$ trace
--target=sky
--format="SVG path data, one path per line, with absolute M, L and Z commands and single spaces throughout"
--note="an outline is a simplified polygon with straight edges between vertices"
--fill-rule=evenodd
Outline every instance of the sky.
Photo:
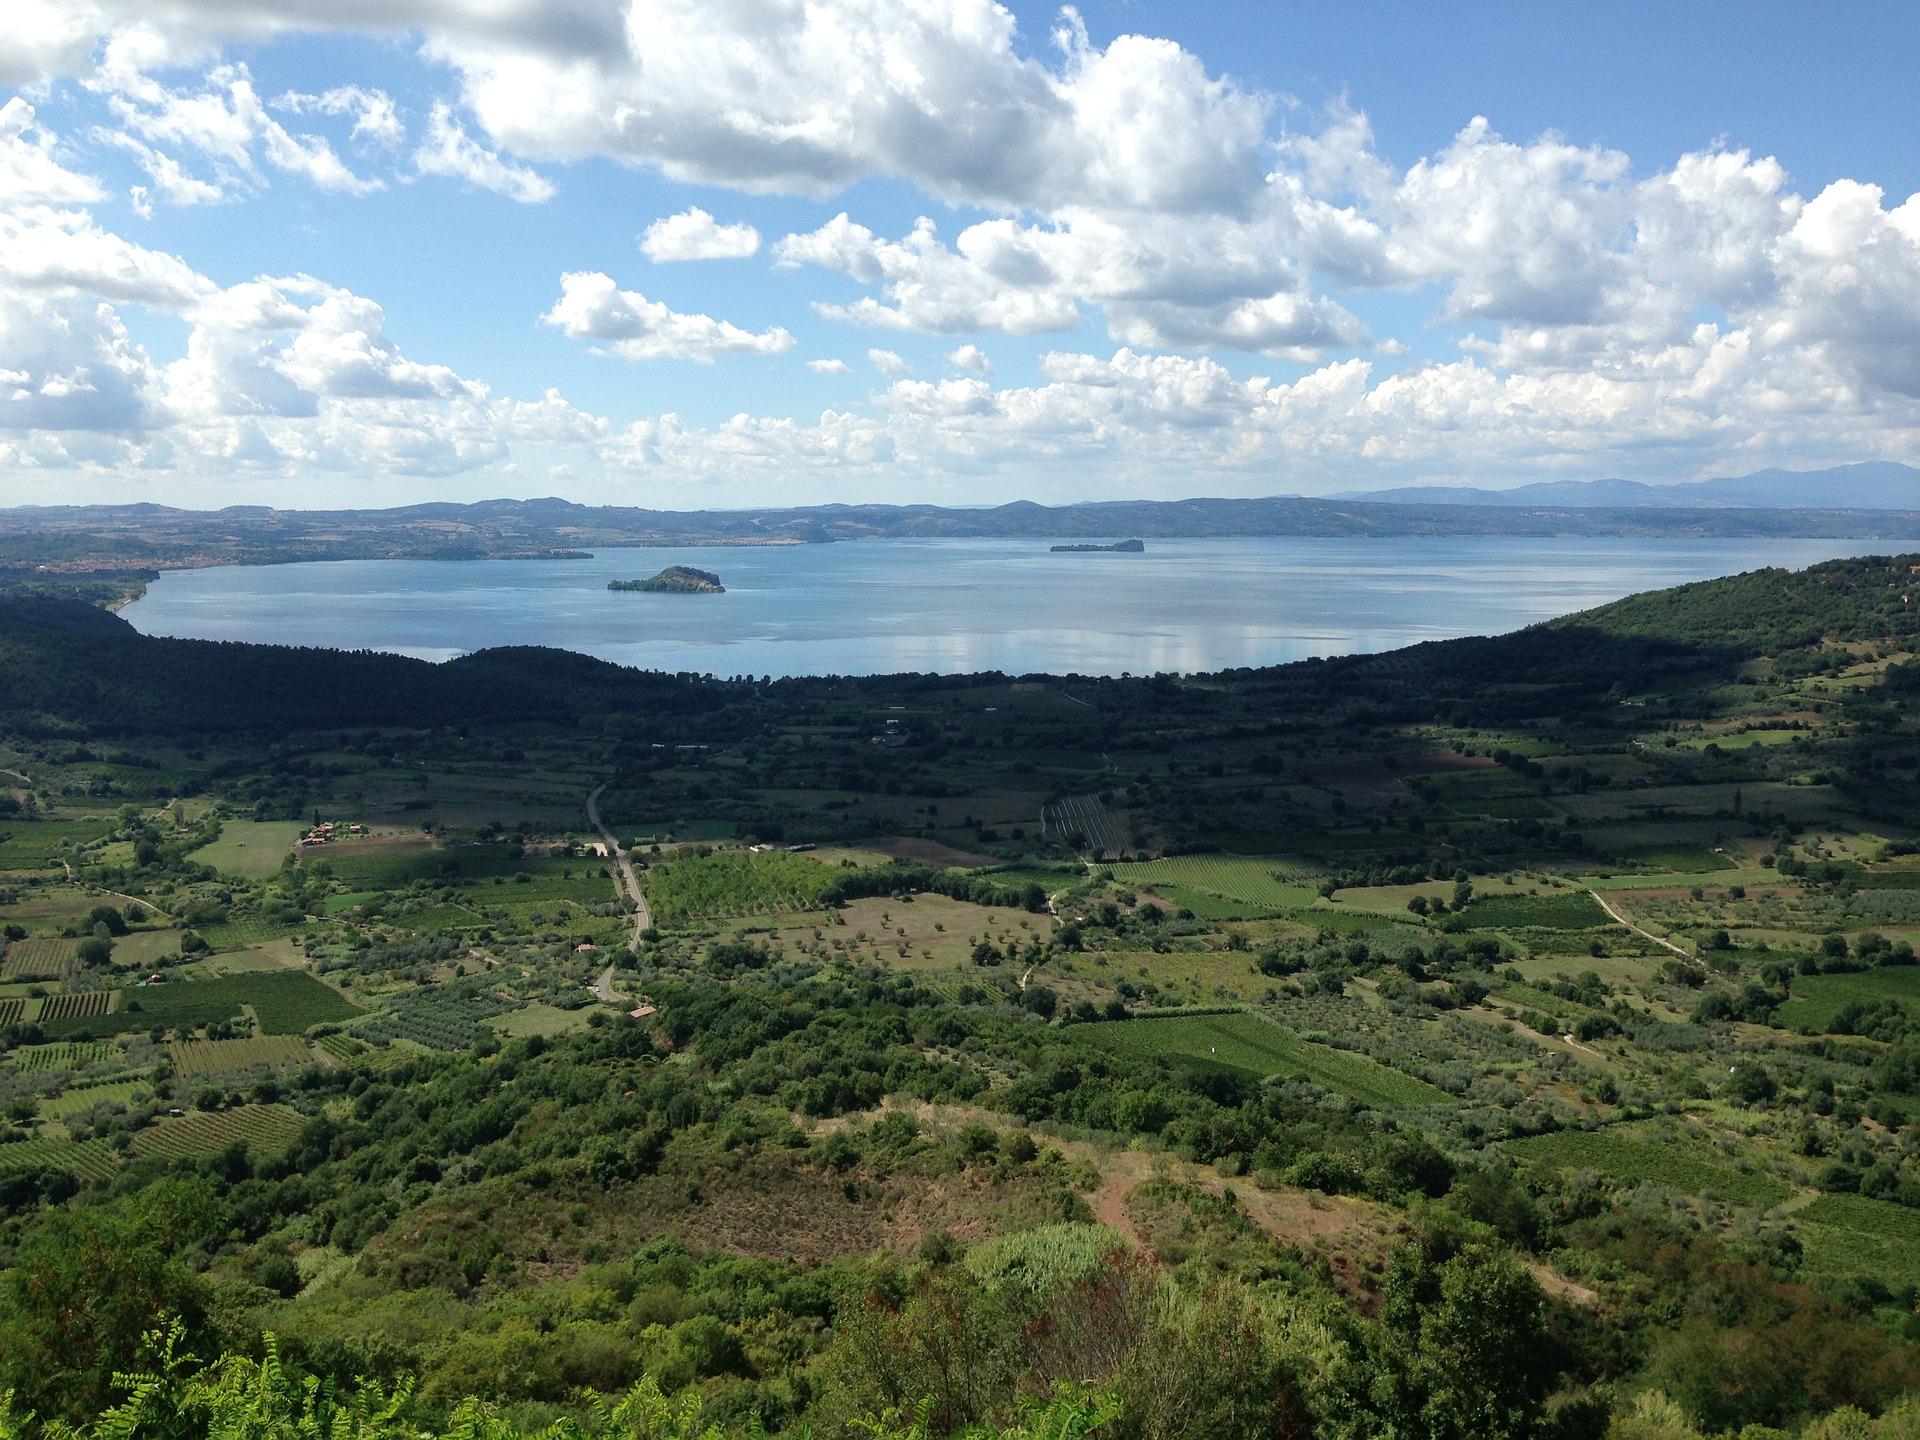
M 968 0 L 8 0 L 0 37 L 0 505 L 113 502 L 325 508 L 532 495 L 673 509 L 870 501 L 949 504 L 1281 494 L 1619 476 L 1658 482 L 1884 458 L 1920 464 L 1920 5 L 1132 4 L 1000 5 Z

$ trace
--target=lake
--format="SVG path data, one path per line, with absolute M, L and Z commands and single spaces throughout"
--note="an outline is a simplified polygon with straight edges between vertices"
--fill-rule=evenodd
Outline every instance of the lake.
M 497 645 L 552 645 L 643 668 L 734 676 L 999 671 L 1104 674 L 1207 671 L 1393 648 L 1427 640 L 1502 632 L 1652 588 L 1774 565 L 1797 566 L 1876 549 L 1871 541 L 1420 538 L 1273 538 L 1150 540 L 1146 554 L 1050 554 L 1047 540 L 971 539 L 865 541 L 804 546 L 605 549 L 588 559 L 468 561 L 366 560 L 168 571 L 123 615 L 145 634 L 395 652 L 438 661 Z M 717 571 L 728 593 L 716 596 L 608 592 L 608 580 L 646 577 L 673 563 Z

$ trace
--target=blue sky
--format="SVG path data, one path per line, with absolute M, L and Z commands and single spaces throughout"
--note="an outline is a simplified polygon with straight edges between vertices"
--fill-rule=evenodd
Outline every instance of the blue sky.
M 341 5 L 314 0 L 23 0 L 26 18 L 0 52 L 0 500 L 312 505 L 536 494 L 659 506 L 1290 493 L 1623 474 L 1651 480 L 1920 454 L 1920 154 L 1912 143 L 1920 10 L 1909 6 L 1427 6 L 899 5 L 880 0 L 416 0 Z M 640 241 L 673 216 L 677 247 Z

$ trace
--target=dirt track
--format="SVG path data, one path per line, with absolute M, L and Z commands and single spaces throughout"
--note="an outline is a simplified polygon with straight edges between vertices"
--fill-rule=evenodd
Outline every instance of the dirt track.
M 641 943 L 641 935 L 653 925 L 650 910 L 628 856 L 600 816 L 598 802 L 607 785 L 603 784 L 594 789 L 586 798 L 586 811 L 590 822 L 601 836 L 608 849 L 617 883 L 624 894 L 635 905 L 634 922 L 629 948 L 637 952 Z

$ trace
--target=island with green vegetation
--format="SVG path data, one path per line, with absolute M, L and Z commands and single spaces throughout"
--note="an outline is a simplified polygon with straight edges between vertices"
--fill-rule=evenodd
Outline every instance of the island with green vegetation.
M 617 580 L 609 582 L 607 589 L 618 592 L 672 593 L 677 594 L 724 594 L 724 587 L 716 573 L 692 567 L 675 565 L 666 568 L 650 578 L 635 580 Z
M 1146 547 L 1142 540 L 1136 538 L 1110 543 L 1077 543 L 1057 544 L 1050 547 L 1051 553 L 1125 553 L 1132 554 L 1143 553 Z
M 1399 1440 L 1900 1440 L 1920 1426 L 1920 554 L 1763 571 L 1637 596 L 1515 633 L 1212 675 L 720 678 L 641 672 L 550 649 L 494 648 L 449 661 L 141 636 L 86 577 L 0 590 L 0 1436 L 517 1437 L 1034 1437 Z

